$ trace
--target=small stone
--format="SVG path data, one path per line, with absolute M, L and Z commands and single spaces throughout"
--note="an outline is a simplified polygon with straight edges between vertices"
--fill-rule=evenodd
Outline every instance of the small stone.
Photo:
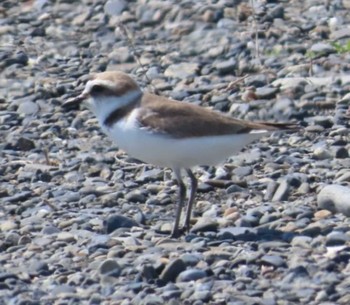
M 332 159 L 332 154 L 326 149 L 322 147 L 317 147 L 313 152 L 313 157 L 318 160 Z
M 242 217 L 241 217 L 240 221 L 245 224 L 245 225 L 249 227 L 253 227 L 259 224 L 259 218 L 253 215 L 246 215 Z
M 72 233 L 68 232 L 61 232 L 57 234 L 57 240 L 65 242 L 75 242 L 76 240 L 76 239 Z
M 305 129 L 306 132 L 315 133 L 320 133 L 324 131 L 326 129 L 320 125 L 309 125 L 311 126 L 307 126 Z
M 49 268 L 48 264 L 44 261 L 35 260 L 29 265 L 28 272 L 29 274 L 33 276 L 43 275 L 43 276 L 51 274 L 50 270 L 49 272 Z
M 145 195 L 139 190 L 134 190 L 130 192 L 125 196 L 125 199 L 130 202 L 139 203 L 145 203 L 147 199 Z
M 332 118 L 327 116 L 317 116 L 313 118 L 313 120 L 315 125 L 319 125 L 325 128 L 330 128 L 332 127 L 334 123 Z
M 195 254 L 189 253 L 184 253 L 186 254 L 181 255 L 180 259 L 182 259 L 184 263 L 188 266 L 193 266 L 197 265 L 201 258 L 201 256 Z
M 8 58 L 4 61 L 4 65 L 8 67 L 14 64 L 27 65 L 29 60 L 29 58 L 27 54 L 22 51 L 19 51 L 14 54 L 13 54 Z
M 108 207 L 113 207 L 118 205 L 118 200 L 124 197 L 124 196 L 123 192 L 119 191 L 117 192 L 115 192 L 103 195 L 100 198 L 102 205 Z
M 235 184 L 234 184 L 230 186 L 226 189 L 226 193 L 229 194 L 243 192 L 247 192 L 247 190 Z
M 336 51 L 334 48 L 334 47 L 327 43 L 321 42 L 319 43 L 317 43 L 311 46 L 310 51 L 318 54 L 322 54 L 322 55 L 326 56 L 330 54 L 335 53 Z
M 195 281 L 199 279 L 207 277 L 207 275 L 205 271 L 198 269 L 189 269 L 180 273 L 176 279 L 176 282 L 186 282 Z
M 224 212 L 224 217 L 227 217 L 233 213 L 234 213 L 238 212 L 238 208 L 236 207 L 229 207 L 231 208 L 227 208 Z
M 19 239 L 18 244 L 21 245 L 30 244 L 32 241 L 30 237 L 31 236 L 25 235 L 23 236 Z
M 76 288 L 69 285 L 63 284 L 59 285 L 55 285 L 52 290 L 52 293 L 57 296 L 61 296 L 68 295 L 72 294 L 76 292 Z
M 350 236 L 345 233 L 341 232 L 334 231 L 327 235 L 326 242 L 326 246 L 337 246 L 342 245 L 350 241 Z
M 260 260 L 262 264 L 265 264 L 273 266 L 277 268 L 286 266 L 286 264 L 283 258 L 279 256 L 275 255 L 264 255 Z
M 246 86 L 251 86 L 255 88 L 262 87 L 266 85 L 267 83 L 267 76 L 264 74 L 256 74 L 258 75 L 253 75 L 248 77 L 244 79 L 244 82 Z
M 41 233 L 44 234 L 50 235 L 52 234 L 56 234 L 60 232 L 60 230 L 56 227 L 51 225 L 47 225 L 49 226 L 45 226 L 42 230 Z
M 122 215 L 113 215 L 109 216 L 105 224 L 105 229 L 107 234 L 109 234 L 119 228 L 128 228 L 135 227 L 139 226 L 137 222 L 132 219 L 129 218 Z
M 319 220 L 319 219 L 323 219 L 327 218 L 332 215 L 332 212 L 328 210 L 322 210 L 315 212 L 314 217 Z
M 122 268 L 121 267 L 114 259 L 108 259 L 104 261 L 103 261 L 99 267 L 99 271 L 100 275 L 106 276 L 119 277 L 119 276 L 121 273 Z
M 298 247 L 309 248 L 311 247 L 312 237 L 306 236 L 296 236 L 292 239 L 291 244 L 294 247 Z
M 79 26 L 83 25 L 90 16 L 92 14 L 88 11 L 85 12 L 78 15 L 72 20 L 72 24 L 78 26 Z
M 177 64 L 173 64 L 171 65 L 165 70 L 164 74 L 167 78 L 168 77 L 183 79 L 187 79 L 185 78 L 196 76 L 199 70 L 199 65 L 196 63 L 181 63 Z
M 6 235 L 5 240 L 6 244 L 13 246 L 17 245 L 19 242 L 20 236 L 19 234 L 14 232 L 10 232 L 10 233 Z
M 186 266 L 184 262 L 180 259 L 176 259 L 168 263 L 162 272 L 160 276 L 160 280 L 161 279 L 167 283 L 168 282 L 175 282 L 176 279 L 179 274 L 186 269 Z
M 332 32 L 330 36 L 331 39 L 335 41 L 346 38 L 349 38 L 350 36 L 350 29 L 349 27 L 345 27 L 338 30 Z
M 152 265 L 146 264 L 142 266 L 142 270 L 141 271 L 142 277 L 148 281 L 155 279 L 158 275 L 156 270 Z
M 206 217 L 202 217 L 197 220 L 196 224 L 192 227 L 190 231 L 193 233 L 202 232 L 212 231 L 216 231 L 217 230 L 218 224 L 216 220 L 211 218 Z
M 22 114 L 29 115 L 37 113 L 39 110 L 39 106 L 35 103 L 31 101 L 25 101 L 21 103 L 20 103 L 17 109 L 17 112 Z
M 215 67 L 218 71 L 220 75 L 231 74 L 233 74 L 237 66 L 237 63 L 235 59 L 230 59 L 226 61 L 222 61 L 216 64 Z
M 289 182 L 288 184 L 287 180 L 283 180 L 279 185 L 274 194 L 272 201 L 284 201 L 288 199 L 289 191 Z
M 267 186 L 266 191 L 264 197 L 264 199 L 268 201 L 272 199 L 277 189 L 278 185 L 279 184 L 275 181 L 270 181 Z
M 245 177 L 246 176 L 250 175 L 254 172 L 253 171 L 252 167 L 248 166 L 243 166 L 245 167 L 239 167 L 233 170 L 233 174 L 238 177 L 241 178 Z
M 6 220 L 2 222 L 1 221 L 0 228 L 1 232 L 4 232 L 13 230 L 18 229 L 19 224 L 17 222 L 10 220 Z
M 29 151 L 35 148 L 35 146 L 34 141 L 31 140 L 27 138 L 22 137 L 18 139 L 14 145 L 14 148 L 21 151 Z
M 278 88 L 266 87 L 260 87 L 262 88 L 257 88 L 255 92 L 257 99 L 271 99 L 275 98 L 277 93 L 278 93 L 279 89 Z
M 127 2 L 123 0 L 108 0 L 105 4 L 104 8 L 104 12 L 108 15 L 112 16 L 115 15 L 117 16 L 121 14 L 127 7 Z
M 350 182 L 350 172 L 347 172 L 343 174 L 336 179 L 335 182 L 339 183 L 344 182 Z
M 341 148 L 337 149 L 335 154 L 335 158 L 342 159 L 349 158 L 349 154 L 348 150 L 344 147 L 339 147 Z
M 350 188 L 345 186 L 334 184 L 336 185 L 328 185 L 323 188 L 320 192 L 317 197 L 317 203 L 319 208 L 328 210 L 334 213 L 338 212 L 342 213 L 346 216 L 350 217 Z
M 280 4 L 273 7 L 267 14 L 265 20 L 268 21 L 272 21 L 274 19 L 284 19 L 284 9 L 283 5 Z
M 197 290 L 191 295 L 191 299 L 194 300 L 196 300 L 191 304 L 208 304 L 210 300 L 212 297 L 212 292 L 208 290 Z

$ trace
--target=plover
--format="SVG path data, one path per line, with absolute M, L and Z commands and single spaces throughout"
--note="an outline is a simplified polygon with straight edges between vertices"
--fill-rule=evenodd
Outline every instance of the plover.
M 80 95 L 66 102 L 66 106 L 88 100 L 92 111 L 96 116 L 102 129 L 119 147 L 131 156 L 144 162 L 157 166 L 173 168 L 179 187 L 179 193 L 174 225 L 171 234 L 172 238 L 179 236 L 180 219 L 186 196 L 186 187 L 182 179 L 181 171 L 185 170 L 191 181 L 191 190 L 188 200 L 184 223 L 184 228 L 189 231 L 192 208 L 197 188 L 197 180 L 191 169 L 195 166 L 202 165 L 215 165 L 223 161 L 227 158 L 241 151 L 246 145 L 275 131 L 290 130 L 298 130 L 298 125 L 291 123 L 254 122 L 239 120 L 199 106 L 169 99 L 165 97 L 143 92 L 135 80 L 125 73 L 117 71 L 94 74 L 92 79 L 87 82 L 84 90 Z

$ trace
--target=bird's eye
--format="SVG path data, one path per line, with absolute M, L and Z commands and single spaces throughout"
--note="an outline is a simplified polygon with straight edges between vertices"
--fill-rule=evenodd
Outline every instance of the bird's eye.
M 99 85 L 95 85 L 91 88 L 90 92 L 92 95 L 96 94 L 100 94 L 104 92 L 105 90 L 105 88 L 103 86 Z

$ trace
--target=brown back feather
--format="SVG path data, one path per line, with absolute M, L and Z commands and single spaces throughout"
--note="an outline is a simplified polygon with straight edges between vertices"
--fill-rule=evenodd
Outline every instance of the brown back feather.
M 144 108 L 141 112 L 139 123 L 141 127 L 166 135 L 170 135 L 175 138 L 184 138 L 222 135 L 239 134 L 248 133 L 253 130 L 269 130 L 290 129 L 288 124 L 274 123 L 251 123 L 246 121 L 238 120 L 211 110 L 195 105 L 173 101 L 163 97 L 145 93 L 141 103 Z

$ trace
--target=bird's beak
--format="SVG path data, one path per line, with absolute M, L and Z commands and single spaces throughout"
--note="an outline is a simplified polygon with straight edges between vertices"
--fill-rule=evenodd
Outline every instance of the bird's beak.
M 81 103 L 89 97 L 89 93 L 84 90 L 80 95 L 69 99 L 61 105 L 63 106 L 61 107 L 72 109 L 77 109 Z

